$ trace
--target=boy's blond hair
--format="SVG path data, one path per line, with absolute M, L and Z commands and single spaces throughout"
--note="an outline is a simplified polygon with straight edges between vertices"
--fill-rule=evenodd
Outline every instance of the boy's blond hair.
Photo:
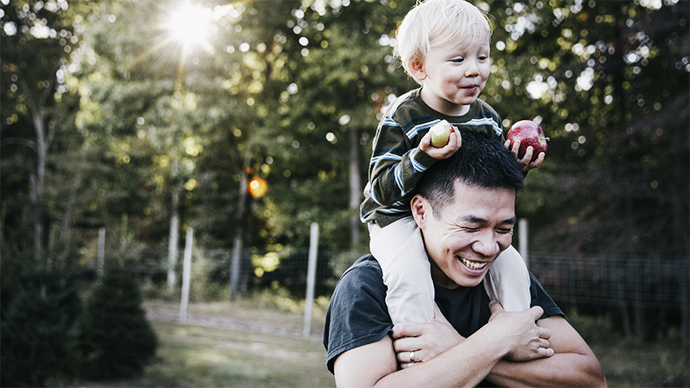
M 491 35 L 492 29 L 489 19 L 481 10 L 464 0 L 429 0 L 419 2 L 407 14 L 398 29 L 396 39 L 396 50 L 401 60 L 403 68 L 411 75 L 409 65 L 411 60 L 423 60 L 429 53 L 432 47 L 453 40 L 469 39 L 471 41 L 481 32 Z

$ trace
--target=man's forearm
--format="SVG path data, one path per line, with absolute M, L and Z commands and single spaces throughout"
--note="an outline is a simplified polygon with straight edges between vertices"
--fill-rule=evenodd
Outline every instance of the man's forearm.
M 482 381 L 506 352 L 509 347 L 500 339 L 495 337 L 491 330 L 480 330 L 459 344 L 431 360 L 386 376 L 377 382 L 376 387 L 395 387 L 410 386 L 439 387 L 474 387 Z
M 336 385 L 340 388 L 385 387 L 413 387 L 417 386 L 430 387 L 473 387 L 479 384 L 489 373 L 510 347 L 507 342 L 485 326 L 467 339 L 433 359 L 402 370 L 397 370 L 397 361 L 391 338 L 387 336 L 376 342 L 347 351 L 337 358 L 334 365 Z
M 525 362 L 513 362 L 505 360 L 498 362 L 487 377 L 489 381 L 501 386 L 519 386 L 532 387 L 543 386 L 552 387 L 556 386 L 561 387 L 573 386 L 578 387 L 595 387 L 606 386 L 606 380 L 599 362 L 587 344 L 565 319 L 557 316 L 538 321 L 538 325 L 549 329 L 552 334 L 550 342 L 555 354 L 551 357 Z
M 597 387 L 606 386 L 606 382 L 598 361 L 593 356 L 573 353 L 560 353 L 551 357 L 527 362 L 515 362 L 504 360 L 498 362 L 487 377 L 489 381 L 499 386 L 522 387 L 569 387 Z

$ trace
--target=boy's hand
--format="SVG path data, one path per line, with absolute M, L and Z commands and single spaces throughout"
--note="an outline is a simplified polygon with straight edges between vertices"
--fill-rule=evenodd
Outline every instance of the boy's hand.
M 526 150 L 521 160 L 518 156 L 518 152 L 520 147 L 520 140 L 513 140 L 511 149 L 511 141 L 507 140 L 504 145 L 507 149 L 511 151 L 519 163 L 522 170 L 525 172 L 538 167 L 541 165 L 545 158 L 545 153 L 541 152 L 535 161 L 531 162 L 532 157 L 534 149 L 530 145 Z
M 420 142 L 419 149 L 435 159 L 439 160 L 446 159 L 453 155 L 461 147 L 462 139 L 459 130 L 454 126 L 452 126 L 452 130 L 447 144 L 440 148 L 431 146 L 431 135 L 427 132 Z

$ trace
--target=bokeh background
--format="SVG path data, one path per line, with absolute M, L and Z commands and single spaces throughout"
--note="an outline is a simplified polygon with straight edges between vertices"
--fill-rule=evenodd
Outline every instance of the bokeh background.
M 416 86 L 394 55 L 395 28 L 415 2 L 411 0 L 194 1 L 172 0 L 33 1 L 0 0 L 0 104 L 2 312 L 2 386 L 88 384 L 108 378 L 112 384 L 155 386 L 320 386 L 332 383 L 318 339 L 324 308 L 341 272 L 367 250 L 368 238 L 358 212 L 377 122 L 395 97 Z M 518 217 L 527 221 L 529 266 L 596 351 L 612 386 L 688 386 L 690 186 L 689 178 L 690 2 L 679 0 L 590 1 L 535 0 L 475 1 L 493 22 L 491 77 L 481 97 L 500 113 L 505 128 L 524 118 L 539 123 L 550 139 L 546 162 L 527 176 L 527 190 L 518 198 Z M 319 248 L 312 336 L 299 340 L 300 316 L 303 312 L 311 223 L 319 224 Z M 184 247 L 193 254 L 189 321 L 174 320 L 180 299 Z M 254 364 L 233 364 L 251 352 Z M 282 342 L 280 362 L 268 362 Z M 188 229 L 193 229 L 193 242 L 185 244 Z

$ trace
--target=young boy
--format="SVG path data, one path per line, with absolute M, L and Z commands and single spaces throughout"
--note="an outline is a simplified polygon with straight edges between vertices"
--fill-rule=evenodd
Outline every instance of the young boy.
M 485 86 L 490 72 L 490 43 L 491 27 L 485 15 L 478 8 L 463 0 L 427 0 L 413 8 L 406 16 L 397 32 L 397 49 L 404 68 L 422 87 L 399 97 L 391 106 L 379 125 L 373 144 L 374 150 L 369 169 L 369 180 L 364 191 L 365 198 L 361 206 L 361 221 L 368 223 L 371 252 L 380 264 L 387 290 L 386 303 L 394 325 L 403 322 L 423 322 L 434 318 L 434 289 L 430 274 L 430 266 L 419 230 L 411 215 L 409 202 L 416 184 L 426 169 L 439 160 L 448 158 L 461 147 L 461 135 L 457 127 L 486 133 L 500 141 L 504 139 L 501 120 L 492 107 L 477 98 Z M 489 270 L 484 285 L 490 297 L 499 300 L 507 311 L 524 311 L 530 307 L 528 270 L 518 252 L 511 246 L 498 257 Z M 454 126 L 447 143 L 439 148 L 431 145 L 429 129 L 444 119 Z M 529 163 L 533 151 L 529 150 L 520 162 L 524 172 L 539 166 L 545 157 L 542 153 L 535 162 Z M 486 270 L 487 265 L 460 258 L 469 273 L 478 274 Z M 517 156 L 518 144 L 513 144 L 512 152 Z

